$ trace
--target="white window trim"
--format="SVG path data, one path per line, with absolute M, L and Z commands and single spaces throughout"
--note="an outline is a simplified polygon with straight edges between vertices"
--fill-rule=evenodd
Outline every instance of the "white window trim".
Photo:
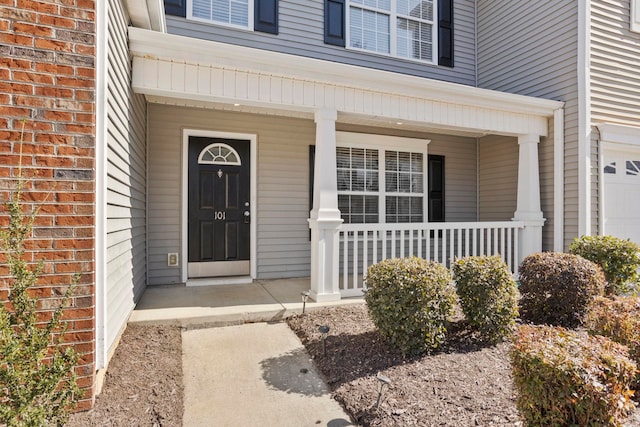
M 432 57 L 430 61 L 422 59 L 402 56 L 397 55 L 397 17 L 406 19 L 406 15 L 399 15 L 397 12 L 397 0 L 390 0 L 391 4 L 391 9 L 388 13 L 390 17 L 390 51 L 388 54 L 361 48 L 351 47 L 350 40 L 351 0 L 345 1 L 346 24 L 345 33 L 345 43 L 346 49 L 365 53 L 375 55 L 414 62 L 437 65 L 438 45 L 438 4 L 437 0 L 433 1 L 432 38 Z M 358 4 L 353 6 L 365 10 L 369 10 L 387 14 L 384 10 Z
M 385 150 L 418 153 L 423 154 L 423 190 L 422 194 L 423 202 L 423 222 L 427 222 L 428 214 L 428 145 L 432 140 L 359 133 L 338 131 L 336 134 L 336 147 L 374 149 L 379 151 L 378 161 L 379 165 L 378 175 L 379 183 L 379 192 L 350 192 L 339 191 L 338 194 L 353 194 L 378 195 L 378 223 L 382 224 L 386 223 L 386 195 L 394 195 L 409 196 L 417 193 L 408 193 L 386 192 L 386 170 L 384 166 L 385 154 Z
M 254 31 L 254 0 L 248 0 L 248 25 L 244 26 L 212 20 L 197 17 L 193 15 L 193 0 L 187 0 L 187 19 L 194 21 L 201 22 L 213 25 L 247 31 Z
M 630 30 L 634 32 L 640 32 L 640 0 L 631 0 L 630 17 Z

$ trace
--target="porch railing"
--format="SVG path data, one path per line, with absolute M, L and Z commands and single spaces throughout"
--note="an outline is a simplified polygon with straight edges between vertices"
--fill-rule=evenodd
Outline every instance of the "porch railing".
M 505 221 L 501 222 L 453 222 L 431 223 L 375 224 L 343 224 L 339 230 L 340 252 L 340 268 L 339 272 L 340 292 L 343 297 L 361 295 L 364 288 L 364 278 L 368 267 L 384 259 L 414 256 L 439 262 L 449 268 L 455 259 L 468 256 L 489 255 L 500 255 L 513 273 L 517 275 L 518 261 L 518 231 L 524 227 L 524 223 L 517 221 Z

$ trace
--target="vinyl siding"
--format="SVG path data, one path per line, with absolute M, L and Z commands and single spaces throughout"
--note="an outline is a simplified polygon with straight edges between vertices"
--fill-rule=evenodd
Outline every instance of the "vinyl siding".
M 488 136 L 479 139 L 479 160 L 480 166 L 478 182 L 479 194 L 479 216 L 481 221 L 506 221 L 512 219 L 517 205 L 518 157 L 518 147 L 517 138 L 501 136 Z
M 578 78 L 577 74 L 578 18 L 577 2 L 569 0 L 546 2 L 543 9 L 537 2 L 516 2 L 505 0 L 478 0 L 478 87 L 557 100 L 565 101 L 564 182 L 565 203 L 564 222 L 565 248 L 578 233 Z M 553 165 L 548 163 L 553 154 L 548 140 L 541 142 L 540 152 L 541 170 L 541 193 L 543 212 L 547 220 L 543 229 L 543 246 L 548 249 L 551 244 L 553 218 L 551 214 L 553 179 Z
M 107 253 L 107 298 L 106 341 L 110 351 L 146 285 L 145 208 L 146 174 L 146 106 L 143 96 L 133 94 L 130 85 L 131 66 L 126 38 L 128 19 L 119 1 L 109 2 L 108 21 L 107 113 L 107 184 L 107 233 L 106 237 Z
M 218 25 L 188 20 L 184 18 L 166 15 L 168 33 L 250 47 L 366 67 L 470 85 L 475 85 L 475 2 L 471 0 L 458 0 L 454 2 L 454 68 L 442 67 L 430 64 L 357 51 L 331 45 L 324 44 L 324 0 L 279 0 L 279 35 L 240 30 Z
M 182 128 L 216 131 L 257 134 L 257 153 L 258 186 L 257 193 L 257 270 L 258 278 L 308 277 L 310 266 L 310 253 L 309 230 L 307 219 L 309 215 L 309 145 L 315 142 L 315 126 L 312 120 L 246 114 L 152 104 L 149 107 L 149 235 L 148 239 L 149 257 L 149 284 L 180 283 L 180 268 L 170 268 L 166 266 L 167 252 L 181 252 L 181 179 Z M 185 262 L 186 254 L 181 254 L 181 263 Z
M 635 126 L 640 126 L 640 33 L 630 32 L 630 0 L 595 0 L 590 3 L 592 12 L 590 24 L 591 32 L 591 105 L 592 123 L 602 123 L 607 122 Z
M 590 85 L 591 120 L 592 129 L 591 136 L 591 148 L 592 168 L 591 172 L 592 188 L 592 213 L 593 217 L 592 232 L 597 233 L 600 220 L 598 208 L 599 193 L 598 154 L 600 147 L 598 141 L 598 132 L 594 125 L 601 123 L 613 123 L 640 127 L 640 34 L 630 31 L 630 0 L 596 0 L 591 2 L 591 12 L 590 28 L 591 32 Z

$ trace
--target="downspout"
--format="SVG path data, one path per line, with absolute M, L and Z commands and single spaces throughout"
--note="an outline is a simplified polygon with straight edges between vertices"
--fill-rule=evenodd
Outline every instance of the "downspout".
M 95 220 L 95 354 L 94 358 L 96 372 L 105 368 L 107 351 L 106 342 L 106 252 L 106 178 L 107 164 L 106 159 L 107 127 L 106 89 L 107 83 L 108 16 L 108 2 L 96 2 L 96 101 L 95 174 L 95 211 L 96 215 Z M 97 391 L 100 391 L 101 383 L 100 376 L 97 380 Z
M 554 245 L 553 250 L 556 252 L 564 252 L 564 109 L 560 108 L 554 111 L 554 191 L 554 225 L 553 229 L 554 235 Z
M 578 41 L 577 64 L 578 96 L 578 201 L 578 235 L 591 235 L 591 185 L 590 178 L 591 170 L 590 147 L 590 77 L 589 73 L 590 53 L 590 40 L 589 27 L 591 10 L 590 0 L 578 2 Z
M 479 82 L 478 73 L 478 15 L 478 0 L 474 1 L 474 31 L 475 35 L 474 40 L 474 65 L 475 65 L 474 69 L 475 75 L 474 74 L 475 82 L 475 87 L 478 87 Z
M 605 217 L 604 188 L 604 156 L 600 130 L 597 126 L 593 129 L 598 132 L 597 140 L 598 158 L 597 156 L 598 178 L 598 213 L 597 217 L 598 223 L 598 235 L 605 235 L 605 229 L 604 225 Z

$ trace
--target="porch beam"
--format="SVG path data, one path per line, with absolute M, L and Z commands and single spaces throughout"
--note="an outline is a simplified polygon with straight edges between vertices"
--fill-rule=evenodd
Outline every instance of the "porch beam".
M 517 209 L 512 220 L 524 222 L 524 227 L 521 231 L 519 242 L 519 255 L 518 264 L 528 255 L 542 250 L 542 227 L 545 221 L 541 208 L 538 152 L 539 136 L 535 134 L 518 135 L 519 152 L 518 173 Z
M 337 118 L 337 110 L 321 109 L 315 112 L 316 134 L 313 197 L 313 207 L 310 213 L 309 224 L 311 231 L 311 253 L 310 294 L 311 298 L 318 302 L 338 300 L 341 298 L 338 280 L 339 266 L 338 262 L 339 250 L 338 230 L 343 221 L 338 208 L 337 193 L 336 150 L 336 136 L 335 125 Z

